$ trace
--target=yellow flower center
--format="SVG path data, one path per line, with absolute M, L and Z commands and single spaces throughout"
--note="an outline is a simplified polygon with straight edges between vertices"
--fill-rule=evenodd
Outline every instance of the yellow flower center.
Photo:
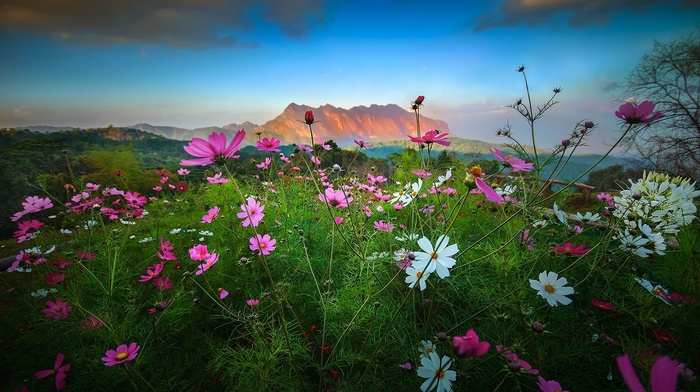
M 481 177 L 483 173 L 481 167 L 479 166 L 475 166 L 470 170 L 470 174 L 475 177 Z
M 435 370 L 435 375 L 437 379 L 442 379 L 445 375 L 444 371 L 440 368 L 439 368 Z
M 544 288 L 545 291 L 551 294 L 555 292 L 555 290 L 554 286 L 548 283 L 548 284 L 545 285 Z
M 124 359 L 128 356 L 128 352 L 121 352 L 116 355 L 115 359 L 119 360 L 123 360 Z
M 431 259 L 438 259 L 439 255 L 438 256 L 437 252 L 432 252 L 431 255 Z
M 416 272 L 416 276 L 419 280 L 422 276 L 424 274 L 420 271 L 417 271 L 419 272 Z

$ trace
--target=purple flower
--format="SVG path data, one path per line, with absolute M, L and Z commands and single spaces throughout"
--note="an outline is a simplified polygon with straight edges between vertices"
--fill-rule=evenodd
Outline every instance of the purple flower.
M 128 346 L 125 344 L 118 346 L 116 350 L 108 350 L 102 360 L 106 366 L 112 366 L 120 364 L 135 359 L 137 355 L 140 348 L 135 341 Z
M 457 336 L 453 337 L 453 348 L 455 355 L 462 358 L 480 356 L 484 355 L 488 350 L 491 344 L 487 342 L 480 342 L 478 336 L 474 330 L 471 329 L 466 332 L 465 336 Z
M 215 163 L 222 164 L 227 159 L 233 157 L 235 153 L 240 147 L 241 142 L 245 136 L 245 131 L 241 129 L 236 134 L 228 145 L 226 136 L 223 132 L 219 133 L 214 132 L 205 140 L 195 137 L 188 145 L 184 147 L 185 151 L 199 159 L 181 160 L 180 165 L 185 166 L 204 166 Z
M 651 392 L 676 392 L 677 378 L 681 370 L 678 366 L 678 363 L 667 356 L 657 358 L 652 367 L 650 376 Z M 626 354 L 616 358 L 619 370 L 628 387 L 631 392 L 646 392 L 635 372 L 628 355 Z
M 636 124 L 640 123 L 645 124 L 664 117 L 662 113 L 658 112 L 652 113 L 655 107 L 654 103 L 645 100 L 637 105 L 629 102 L 622 105 L 619 108 L 615 113 L 617 117 L 629 124 Z

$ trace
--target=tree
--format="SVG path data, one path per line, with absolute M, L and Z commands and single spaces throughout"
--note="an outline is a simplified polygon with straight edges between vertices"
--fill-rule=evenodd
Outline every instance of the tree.
M 624 95 L 622 99 L 650 100 L 656 104 L 656 110 L 664 114 L 663 118 L 648 126 L 634 127 L 623 142 L 628 151 L 636 152 L 649 164 L 659 171 L 700 180 L 700 27 L 686 36 L 667 42 L 655 42 L 653 49 L 646 53 L 618 91 Z

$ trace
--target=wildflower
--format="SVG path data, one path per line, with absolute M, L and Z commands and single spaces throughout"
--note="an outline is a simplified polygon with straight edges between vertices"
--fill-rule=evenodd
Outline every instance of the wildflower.
M 281 151 L 277 148 L 281 143 L 281 141 L 274 138 L 275 137 L 269 138 L 266 137 L 261 140 L 257 142 L 257 150 L 271 152 L 275 153 Z
M 376 230 L 385 232 L 390 233 L 394 230 L 394 226 L 392 223 L 388 223 L 382 220 L 380 221 L 376 221 L 374 222 L 374 226 Z
M 535 375 L 539 374 L 539 370 L 532 368 L 531 364 L 528 362 L 519 358 L 518 355 L 509 349 L 501 347 L 500 345 L 496 345 L 496 348 L 506 360 L 508 364 L 508 367 L 511 371 L 518 372 L 522 370 Z
M 182 176 L 190 174 L 190 171 L 188 169 L 184 168 L 179 168 L 177 172 L 177 174 Z
M 42 379 L 51 375 L 55 375 L 55 384 L 56 390 L 61 390 L 65 389 L 66 385 L 66 372 L 70 370 L 71 365 L 67 364 L 63 365 L 64 355 L 63 353 L 58 353 L 55 360 L 54 369 L 44 370 L 35 373 L 35 377 L 38 379 Z
M 574 289 L 570 287 L 565 287 L 567 280 L 566 278 L 559 278 L 555 272 L 549 272 L 545 271 L 539 274 L 539 281 L 531 279 L 529 281 L 532 288 L 538 291 L 538 295 L 547 300 L 550 306 L 557 306 L 559 302 L 564 305 L 571 303 L 571 299 L 565 296 L 574 293 Z
M 592 248 L 586 248 L 585 244 L 583 244 L 576 246 L 571 242 L 567 242 L 562 245 L 555 245 L 554 247 L 555 251 L 559 254 L 563 254 L 569 256 L 574 256 L 586 254 Z
M 204 261 L 212 257 L 215 253 L 210 254 L 206 245 L 199 244 L 189 249 L 190 259 L 197 261 Z
M 80 320 L 80 328 L 86 331 L 90 331 L 98 329 L 105 325 L 105 323 L 93 315 L 89 315 L 87 319 Z
M 217 218 L 220 210 L 218 206 L 214 206 L 213 208 L 209 209 L 208 213 L 202 217 L 201 222 L 202 223 L 212 223 L 213 220 Z
M 39 233 L 39 229 L 43 227 L 45 224 L 37 220 L 30 220 L 28 221 L 23 221 L 18 224 L 19 230 L 14 232 L 13 237 L 17 238 L 17 242 L 20 243 L 33 238 Z
M 490 343 L 486 342 L 480 342 L 477 334 L 473 329 L 469 329 L 464 336 L 457 336 L 453 337 L 453 350 L 456 356 L 463 358 L 481 356 L 485 354 L 489 349 Z
M 455 260 L 451 257 L 458 252 L 458 248 L 456 244 L 448 245 L 449 241 L 449 237 L 445 235 L 441 235 L 438 239 L 435 248 L 426 237 L 419 238 L 418 243 L 423 252 L 415 252 L 416 259 L 413 264 L 414 268 L 427 273 L 437 272 L 439 278 L 444 278 L 450 275 L 449 269 L 454 266 Z
M 223 299 L 228 296 L 229 292 L 222 288 L 218 288 L 219 295 L 220 299 Z
M 256 237 L 250 237 L 250 244 L 249 248 L 253 251 L 257 250 L 259 255 L 269 255 L 271 251 L 275 250 L 276 240 L 271 238 L 268 234 L 261 236 L 260 234 L 256 234 Z
M 449 134 L 447 131 L 442 133 L 438 130 L 432 130 L 427 132 L 421 137 L 415 137 L 407 135 L 412 142 L 419 143 L 429 144 L 436 143 L 445 146 L 450 146 L 451 142 L 444 140 Z
M 172 281 L 167 277 L 158 277 L 153 280 L 153 286 L 159 291 L 164 291 L 168 290 L 172 288 Z
M 426 286 L 426 281 L 430 274 L 430 272 L 424 271 L 422 269 L 418 269 L 411 266 L 404 269 L 408 276 L 405 279 L 405 283 L 409 283 L 409 288 L 415 287 L 416 283 L 419 283 L 419 287 L 421 291 L 425 290 Z
M 353 201 L 353 197 L 342 190 L 334 190 L 331 188 L 326 188 L 323 194 L 319 194 L 318 197 L 320 201 L 326 202 L 329 206 L 337 208 L 347 208 L 349 204 Z
M 214 177 L 207 177 L 207 181 L 211 184 L 221 184 L 228 183 L 228 179 L 224 177 L 222 177 L 222 172 L 218 172 Z
M 474 166 L 467 174 L 465 180 L 465 184 L 469 187 L 473 189 L 474 187 L 478 188 L 482 192 L 483 192 L 487 199 L 489 199 L 499 204 L 503 201 L 502 197 L 496 192 L 487 184 L 482 180 L 483 172 L 479 166 Z
M 146 274 L 141 276 L 139 280 L 139 282 L 143 283 L 155 278 L 161 273 L 164 267 L 165 263 L 165 261 L 163 261 L 163 262 L 155 264 L 151 266 L 147 267 L 147 271 Z
M 28 214 L 37 212 L 49 209 L 53 207 L 53 205 L 50 198 L 40 198 L 37 196 L 28 196 L 22 204 L 24 209 L 23 214 Z
M 556 202 L 553 205 L 553 212 L 559 221 L 565 225 L 568 225 L 568 221 L 566 215 L 566 213 L 562 210 L 560 210 Z
M 422 105 L 425 98 L 424 96 L 420 95 L 412 102 L 412 104 L 414 107 L 414 109 Z
M 360 147 L 360 149 L 372 148 L 370 147 L 374 146 L 370 143 L 365 143 L 365 141 L 361 140 L 354 139 L 354 143 Z
M 423 169 L 419 169 L 421 170 L 416 170 L 410 172 L 422 179 L 424 179 L 433 175 L 433 174 Z
M 421 346 L 418 346 L 418 350 L 420 354 L 420 358 L 428 358 L 435 350 L 435 346 L 433 342 L 429 340 L 421 340 Z
M 62 318 L 67 318 L 69 313 L 72 309 L 72 306 L 68 302 L 58 298 L 54 301 L 46 301 L 47 308 L 43 309 L 42 312 L 48 317 L 52 317 L 55 321 Z
M 413 365 L 411 361 L 408 361 L 404 363 L 399 365 L 399 367 L 405 370 L 409 370 L 410 371 L 413 367 Z
M 678 362 L 671 359 L 667 356 L 657 358 L 652 367 L 650 374 L 650 384 L 652 392 L 676 392 L 677 378 L 681 371 L 678 366 Z M 628 355 L 626 354 L 616 358 L 618 368 L 626 384 L 631 392 L 644 392 L 645 390 L 635 372 Z
M 223 164 L 227 158 L 231 158 L 239 148 L 245 134 L 245 130 L 239 130 L 228 145 L 226 145 L 227 140 L 226 136 L 223 132 L 219 133 L 213 132 L 206 141 L 200 138 L 193 138 L 191 142 L 184 148 L 187 153 L 199 158 L 190 160 L 180 160 L 180 166 L 204 166 L 215 163 L 219 164 Z
M 272 161 L 270 157 L 266 157 L 264 161 L 259 164 L 256 165 L 257 168 L 265 170 L 268 169 Z
M 530 237 L 530 231 L 531 230 L 527 229 L 522 232 L 521 232 L 519 236 L 521 244 L 526 246 L 528 250 L 533 250 L 536 246 L 534 238 Z
M 452 390 L 451 383 L 456 380 L 456 372 L 453 370 L 448 370 L 453 359 L 446 356 L 440 358 L 435 352 L 431 352 L 429 356 L 421 359 L 421 365 L 417 371 L 418 376 L 427 379 L 421 386 L 421 391 L 424 392 L 435 390 L 438 392 L 447 392 Z
M 125 343 L 117 347 L 116 350 L 108 350 L 102 360 L 106 366 L 112 366 L 120 364 L 135 359 L 137 355 L 140 348 L 135 341 L 128 346 Z
M 642 258 L 646 258 L 653 254 L 654 252 L 646 247 L 650 240 L 640 235 L 635 236 L 630 232 L 629 228 L 625 228 L 625 232 L 620 234 L 616 237 L 620 240 L 621 244 L 619 248 L 624 250 L 637 256 Z
M 600 220 L 600 216 L 598 213 L 594 214 L 590 213 L 592 212 L 587 212 L 583 215 L 579 212 L 577 212 L 576 216 L 580 221 L 590 223 Z
M 417 182 L 408 184 L 400 191 L 394 193 L 392 199 L 388 202 L 393 203 L 400 203 L 404 207 L 408 206 L 412 200 L 419 196 L 420 191 L 422 187 L 423 181 L 419 178 Z M 394 208 L 396 209 L 396 205 Z
M 51 271 L 49 274 L 45 275 L 44 280 L 47 284 L 51 285 L 55 285 L 59 283 L 65 279 L 66 275 L 63 273 L 58 273 L 55 271 Z
M 655 107 L 654 103 L 645 100 L 637 105 L 630 102 L 622 104 L 615 113 L 616 116 L 629 124 L 646 124 L 661 118 L 665 116 L 659 112 L 652 113 Z
M 251 307 L 254 307 L 259 305 L 260 300 L 258 299 L 248 299 L 246 302 L 247 305 Z
M 651 331 L 651 333 L 655 338 L 664 343 L 672 343 L 677 341 L 681 338 L 680 337 L 679 335 L 671 331 L 667 331 L 659 329 L 656 329 Z
M 188 188 L 186 184 L 182 182 L 178 182 L 175 186 L 175 187 L 179 192 L 186 193 L 188 190 Z
M 616 310 L 616 308 L 613 304 L 609 302 L 605 302 L 594 298 L 593 300 L 592 298 L 592 305 L 597 308 L 604 310 L 611 311 Z
M 157 253 L 157 257 L 162 260 L 167 261 L 171 261 L 177 259 L 175 255 L 172 251 L 174 250 L 174 246 L 171 245 L 169 240 L 165 242 L 162 236 L 160 239 L 160 245 L 159 250 Z M 175 228 L 170 234 L 174 234 Z
M 503 166 L 511 168 L 511 172 L 525 171 L 526 172 L 530 171 L 533 167 L 533 163 L 527 163 L 523 160 L 519 158 L 511 156 L 505 156 L 499 149 L 489 149 L 489 150 L 493 156 L 503 164 Z
M 309 110 L 305 112 L 304 121 L 306 124 L 310 125 L 316 122 L 315 119 L 314 115 L 312 111 L 313 110 Z
M 321 164 L 321 160 L 317 157 L 316 156 L 312 156 L 311 158 L 311 162 L 318 166 L 319 165 Z
M 538 385 L 540 389 L 541 392 L 568 392 L 568 390 L 563 390 L 559 383 L 553 380 L 549 381 L 540 376 L 538 376 L 539 383 Z
M 219 255 L 215 253 L 211 253 L 209 256 L 204 259 L 202 264 L 198 265 L 197 270 L 194 275 L 200 275 L 217 263 L 219 259 Z
M 264 215 L 263 211 L 265 207 L 258 203 L 253 197 L 249 197 L 246 201 L 246 204 L 241 204 L 240 207 L 242 211 L 236 214 L 239 219 L 244 219 L 241 226 L 245 227 L 251 225 L 254 227 L 258 226 L 260 221 L 264 218 L 265 214 Z
M 336 225 L 340 225 L 344 220 L 345 219 L 341 217 L 338 217 L 334 218 L 334 221 Z

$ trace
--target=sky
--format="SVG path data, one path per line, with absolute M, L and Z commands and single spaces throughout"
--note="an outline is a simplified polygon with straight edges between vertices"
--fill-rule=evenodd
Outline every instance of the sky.
M 558 87 L 557 104 L 536 123 L 537 146 L 553 146 L 565 138 L 579 120 L 593 120 L 598 126 L 584 151 L 600 153 L 613 144 L 621 126 L 614 113 L 618 103 L 615 91 L 654 43 L 676 39 L 700 27 L 700 2 L 693 0 L 503 0 L 499 1 L 347 0 L 3 0 L 0 9 L 0 127 L 43 125 L 83 127 L 126 126 L 144 122 L 192 129 L 248 121 L 261 125 L 281 113 L 290 102 L 316 107 L 325 104 L 346 108 L 376 104 L 397 104 L 407 108 L 418 95 L 426 96 L 422 115 L 446 121 L 453 135 L 477 140 L 505 142 L 494 134 L 508 123 L 522 144 L 532 144 L 528 124 L 509 104 L 527 97 L 520 66 L 524 66 L 534 106 L 544 104 Z

